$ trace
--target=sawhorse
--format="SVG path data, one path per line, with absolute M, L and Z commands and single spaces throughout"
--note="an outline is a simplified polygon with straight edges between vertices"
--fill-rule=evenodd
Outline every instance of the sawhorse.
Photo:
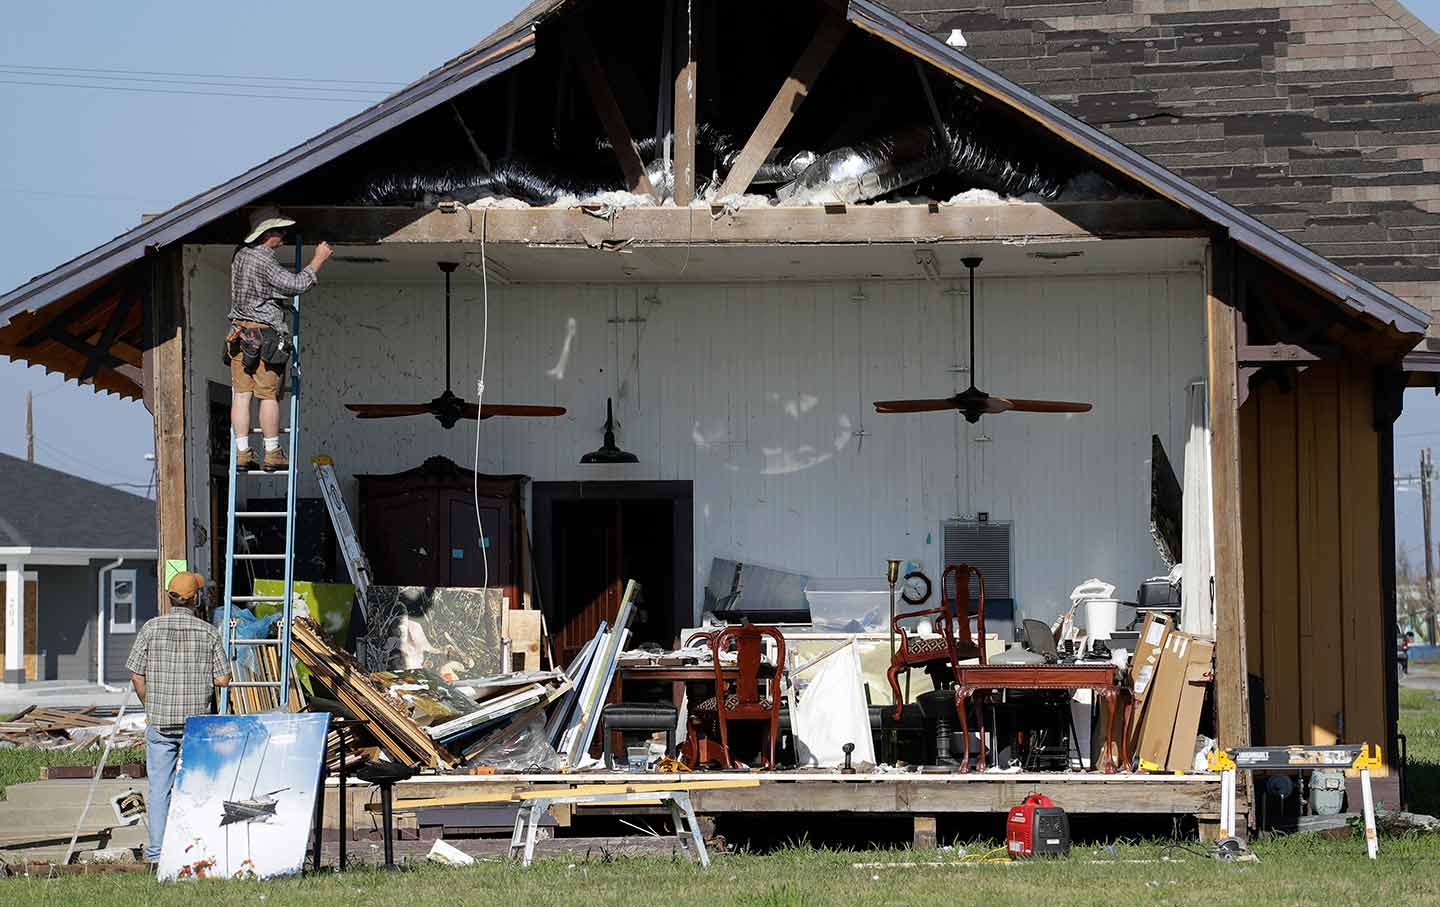
M 520 858 L 525 867 L 533 862 L 538 825 L 552 804 L 609 804 L 626 803 L 635 805 L 664 803 L 668 807 L 681 848 L 704 869 L 709 867 L 708 853 L 687 792 L 682 789 L 625 793 L 557 794 L 524 800 L 517 811 L 509 853 L 510 858 Z
M 1368 857 L 1373 860 L 1378 858 L 1378 841 L 1372 793 L 1370 769 L 1381 765 L 1380 747 L 1363 744 L 1354 744 L 1266 747 L 1242 747 L 1212 752 L 1209 761 L 1209 768 L 1222 774 L 1220 823 L 1222 836 L 1237 837 L 1236 787 L 1238 770 L 1261 771 L 1298 771 L 1308 769 L 1339 768 L 1359 771 L 1363 805 L 1364 831 Z

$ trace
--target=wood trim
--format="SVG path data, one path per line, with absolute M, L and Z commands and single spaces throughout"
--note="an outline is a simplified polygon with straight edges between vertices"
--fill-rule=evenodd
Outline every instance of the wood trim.
M 1215 542 L 1214 567 L 1215 597 L 1217 731 L 1222 748 L 1249 744 L 1248 683 L 1245 620 L 1245 601 L 1240 476 L 1238 381 L 1236 351 L 1236 312 L 1233 306 L 1234 245 L 1228 239 L 1215 241 L 1209 249 L 1206 309 L 1211 437 L 1213 518 Z
M 577 27 L 570 32 L 572 57 L 589 94 L 596 113 L 604 128 L 617 158 L 620 168 L 631 191 L 659 199 L 647 175 L 632 135 L 616 100 L 608 78 L 587 35 Z
M 168 597 L 163 593 L 165 563 L 169 560 L 188 560 L 188 497 L 185 448 L 186 429 L 185 406 L 185 314 L 180 246 L 172 246 L 151 258 L 147 305 L 151 309 L 149 347 L 146 353 L 152 382 L 151 393 L 156 459 L 156 506 L 160 579 L 157 585 L 159 615 L 169 611 Z
M 777 143 L 846 34 L 847 26 L 843 17 L 827 13 L 807 46 L 783 83 L 730 169 L 719 192 L 720 198 L 743 193 Z
M 1200 219 L 1163 200 L 950 206 L 933 203 L 874 206 L 827 206 L 726 210 L 721 205 L 702 209 L 657 206 L 622 209 L 607 217 L 596 216 L 599 209 L 571 208 L 487 209 L 484 225 L 488 244 L 602 249 L 637 246 L 848 244 L 1082 240 L 1167 237 L 1204 238 L 1211 233 Z M 452 212 L 408 207 L 290 207 L 286 212 L 306 224 L 307 232 L 329 236 L 331 244 L 478 243 L 482 225 L 479 213 L 461 208 Z M 246 214 L 242 210 L 187 238 L 187 242 L 233 246 L 234 230 L 243 230 Z
M 674 110 L 673 119 L 674 147 L 674 197 L 677 207 L 687 207 L 695 198 L 697 119 L 697 75 L 698 69 L 695 50 L 693 10 L 689 3 L 677 0 L 677 37 L 681 39 L 675 42 Z

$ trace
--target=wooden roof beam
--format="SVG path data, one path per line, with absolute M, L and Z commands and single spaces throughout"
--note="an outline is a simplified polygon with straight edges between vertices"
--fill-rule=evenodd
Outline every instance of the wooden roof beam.
M 659 199 L 647 175 L 634 140 L 613 93 L 609 80 L 587 35 L 577 27 L 571 31 L 572 56 L 589 94 L 596 113 L 605 129 L 627 184 L 632 192 Z
M 694 35 L 695 24 L 689 4 L 677 4 L 678 36 L 675 42 L 674 101 L 673 127 L 674 143 L 674 197 L 677 206 L 687 207 L 695 197 L 696 175 L 697 107 L 697 68 Z
M 847 24 L 842 17 L 827 12 L 819 27 L 740 152 L 725 179 L 719 193 L 722 198 L 743 193 L 775 146 L 848 31 Z

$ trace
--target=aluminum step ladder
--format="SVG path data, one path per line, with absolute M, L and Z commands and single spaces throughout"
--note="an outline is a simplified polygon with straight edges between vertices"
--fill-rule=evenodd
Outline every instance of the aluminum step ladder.
M 279 680 L 234 680 L 220 691 L 219 714 L 227 714 L 229 710 L 229 691 L 236 688 L 276 688 L 280 710 L 288 710 L 290 693 L 292 603 L 294 590 L 294 562 L 296 515 L 296 466 L 299 449 L 302 378 L 300 354 L 300 297 L 292 296 L 291 319 L 291 356 L 288 383 L 288 424 L 280 430 L 288 439 L 288 467 L 285 471 L 265 472 L 258 465 L 264 454 L 257 458 L 257 467 L 242 471 L 237 469 L 234 431 L 232 427 L 228 476 L 228 492 L 224 598 L 221 631 L 226 657 L 233 670 L 239 648 L 245 647 L 278 646 L 280 671 Z M 283 561 L 283 596 L 235 595 L 235 566 L 237 562 Z M 279 479 L 285 483 L 285 509 L 281 511 L 237 510 L 237 488 L 240 482 L 253 477 Z M 236 637 L 235 606 L 252 606 L 261 603 L 277 603 L 282 614 L 276 639 L 249 639 Z M 284 550 L 280 552 L 236 551 L 242 537 L 237 528 L 246 523 L 281 520 L 285 523 Z M 295 271 L 301 271 L 301 241 L 297 234 L 295 241 Z
M 336 534 L 340 551 L 356 594 L 361 613 L 367 624 L 370 619 L 368 604 L 368 590 L 372 580 L 371 566 L 361 547 L 343 498 L 334 467 L 334 461 L 329 455 L 322 454 L 312 457 L 312 462 L 321 493 Z

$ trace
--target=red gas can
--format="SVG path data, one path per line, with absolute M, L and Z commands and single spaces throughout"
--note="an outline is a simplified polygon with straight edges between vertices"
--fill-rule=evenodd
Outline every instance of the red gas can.
M 1038 855 L 1056 856 L 1068 853 L 1071 844 L 1068 818 L 1065 812 L 1046 796 L 1036 793 L 1027 797 L 1022 804 L 1011 809 L 1007 818 L 1007 849 L 1010 856 L 1015 857 Z

